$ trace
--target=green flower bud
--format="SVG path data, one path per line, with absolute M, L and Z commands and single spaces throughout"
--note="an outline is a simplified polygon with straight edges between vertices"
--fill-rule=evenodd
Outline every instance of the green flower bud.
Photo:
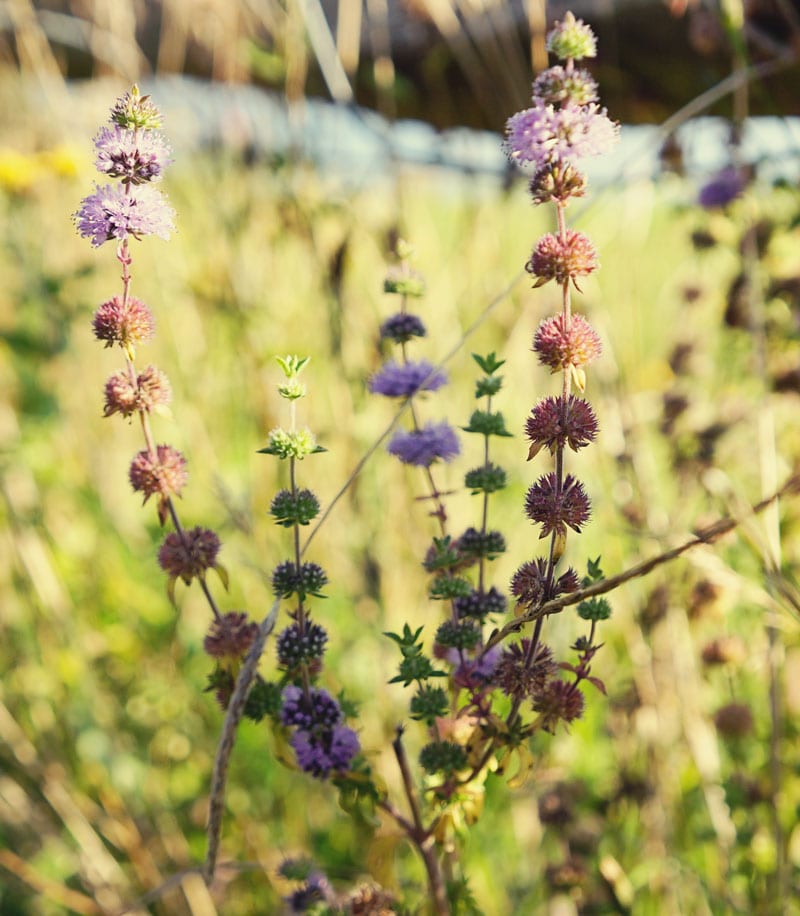
M 579 60 L 590 57 L 595 57 L 597 52 L 596 38 L 591 28 L 581 20 L 576 19 L 572 12 L 568 10 L 562 22 L 558 22 L 548 36 L 547 43 L 547 50 L 563 60 Z

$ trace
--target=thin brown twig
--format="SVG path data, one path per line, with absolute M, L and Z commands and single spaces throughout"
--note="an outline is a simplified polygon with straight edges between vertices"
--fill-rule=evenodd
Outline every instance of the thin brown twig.
M 257 636 L 238 675 L 232 696 L 229 703 L 215 757 L 210 790 L 207 836 L 208 840 L 207 851 L 202 873 L 207 885 L 213 880 L 219 848 L 224 806 L 224 799 L 229 761 L 233 749 L 236 729 L 242 716 L 249 691 L 267 639 L 276 623 L 280 602 L 276 599 L 270 611 L 260 624 Z
M 449 916 L 450 910 L 440 865 L 436 852 L 435 839 L 430 829 L 425 829 L 404 745 L 402 740 L 403 730 L 399 726 L 392 746 L 401 774 L 405 791 L 412 813 L 415 828 L 407 835 L 419 851 L 426 869 L 432 905 L 437 916 Z
M 572 593 L 566 594 L 547 602 L 514 619 L 501 628 L 494 631 L 484 647 L 484 652 L 501 642 L 509 635 L 520 630 L 527 623 L 558 612 L 566 607 L 612 591 L 629 581 L 645 576 L 660 566 L 672 561 L 696 546 L 712 543 L 720 537 L 741 525 L 747 519 L 728 516 L 720 519 L 711 525 L 699 530 L 694 537 L 676 547 L 648 559 L 618 574 Z M 782 497 L 800 492 L 800 474 L 792 474 L 777 491 L 751 507 L 751 515 L 759 514 Z

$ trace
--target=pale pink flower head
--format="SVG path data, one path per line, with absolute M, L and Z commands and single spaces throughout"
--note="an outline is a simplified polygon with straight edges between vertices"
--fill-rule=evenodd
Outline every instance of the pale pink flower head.
M 93 247 L 99 247 L 104 243 L 113 239 L 123 241 L 130 237 L 140 239 L 149 235 L 156 235 L 167 240 L 174 229 L 174 212 L 158 189 L 148 186 L 138 187 L 119 185 L 96 186 L 95 193 L 85 198 L 74 216 L 76 227 L 82 236 L 90 239 Z

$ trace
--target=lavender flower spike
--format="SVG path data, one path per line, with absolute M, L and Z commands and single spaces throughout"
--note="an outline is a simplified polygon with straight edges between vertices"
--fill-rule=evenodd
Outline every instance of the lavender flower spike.
M 426 391 L 434 391 L 443 386 L 447 380 L 446 373 L 436 369 L 428 362 L 423 360 L 418 362 L 408 362 L 404 364 L 399 364 L 393 361 L 388 362 L 374 375 L 369 384 L 370 393 L 383 395 L 387 397 L 409 397 L 421 390 Z

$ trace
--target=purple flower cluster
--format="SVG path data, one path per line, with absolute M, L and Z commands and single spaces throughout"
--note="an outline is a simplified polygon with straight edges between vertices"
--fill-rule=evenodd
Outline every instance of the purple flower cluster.
M 160 132 L 149 130 L 131 130 L 115 126 L 102 128 L 95 138 L 94 142 L 97 153 L 95 164 L 98 171 L 111 177 L 122 178 L 124 182 L 139 184 L 159 179 L 165 167 L 171 163 L 169 146 Z
M 387 447 L 387 451 L 406 464 L 422 467 L 428 467 L 437 460 L 449 461 L 460 453 L 460 446 L 454 430 L 447 422 L 429 423 L 420 428 L 407 431 L 400 431 L 395 434 Z
M 530 164 L 538 170 L 558 160 L 577 159 L 604 154 L 612 148 L 618 136 L 618 126 L 608 118 L 605 109 L 601 109 L 593 102 L 582 106 L 567 102 L 560 106 L 534 98 L 532 107 L 513 115 L 507 123 L 506 147 L 509 157 L 520 164 Z
M 341 708 L 335 699 L 323 689 L 314 688 L 306 689 L 291 684 L 284 688 L 281 721 L 286 727 L 295 728 L 290 741 L 301 769 L 319 778 L 324 778 L 332 771 L 346 770 L 360 749 L 358 738 L 353 730 L 341 724 L 343 716 Z
M 94 139 L 96 154 L 95 164 L 98 171 L 106 176 L 121 179 L 121 185 L 97 185 L 94 193 L 85 198 L 73 218 L 79 233 L 97 247 L 112 239 L 122 242 L 131 237 L 139 239 L 152 234 L 167 240 L 174 229 L 174 213 L 161 193 L 147 184 L 161 178 L 165 168 L 170 162 L 168 145 L 160 133 L 148 126 L 161 120 L 151 113 L 158 111 L 134 88 L 114 106 L 110 119 L 112 126 L 102 128 Z
M 574 160 L 607 153 L 618 140 L 619 125 L 608 118 L 606 110 L 598 105 L 597 84 L 587 72 L 575 67 L 575 62 L 596 55 L 596 41 L 591 29 L 568 12 L 563 22 L 557 23 L 550 35 L 548 48 L 565 62 L 546 69 L 536 79 L 532 86 L 532 106 L 515 114 L 507 121 L 505 149 L 511 161 L 521 165 L 530 165 L 535 173 L 531 188 L 534 201 L 561 200 L 582 193 L 584 183 L 575 176 Z
M 369 386 L 371 393 L 383 395 L 387 397 L 410 397 L 420 391 L 434 391 L 446 384 L 447 376 L 443 371 L 435 369 L 428 361 L 414 362 L 410 361 L 400 364 L 389 360 L 371 379 Z
M 403 361 L 388 360 L 370 380 L 369 388 L 372 393 L 394 398 L 412 398 L 420 392 L 434 392 L 447 383 L 447 374 L 425 360 L 413 361 L 406 359 L 406 344 L 414 337 L 425 336 L 425 327 L 421 319 L 407 309 L 408 298 L 423 296 L 424 283 L 403 258 L 402 263 L 392 268 L 384 284 L 384 291 L 401 296 L 401 310 L 382 323 L 380 333 L 381 339 L 391 341 L 400 347 Z M 461 451 L 455 430 L 445 421 L 419 425 L 414 416 L 414 427 L 409 430 L 400 430 L 393 435 L 386 450 L 405 464 L 427 468 L 437 461 L 449 461 Z M 399 248 L 406 249 L 406 244 L 401 242 Z

